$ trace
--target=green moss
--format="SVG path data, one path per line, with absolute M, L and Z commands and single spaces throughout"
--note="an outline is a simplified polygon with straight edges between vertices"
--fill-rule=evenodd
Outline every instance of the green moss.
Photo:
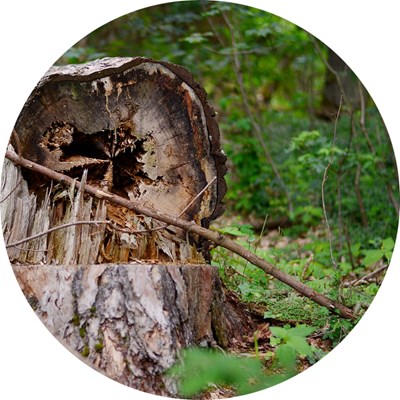
M 95 345 L 95 347 L 94 347 L 96 352 L 101 352 L 104 346 L 102 341 L 98 341 Z
M 79 326 L 80 324 L 80 318 L 78 314 L 74 314 L 71 321 L 74 326 Z
M 81 352 L 82 356 L 84 357 L 88 357 L 90 353 L 90 348 L 88 346 L 84 346 L 84 347 Z
M 81 338 L 84 338 L 86 335 L 86 331 L 85 327 L 81 327 L 79 330 L 79 334 Z

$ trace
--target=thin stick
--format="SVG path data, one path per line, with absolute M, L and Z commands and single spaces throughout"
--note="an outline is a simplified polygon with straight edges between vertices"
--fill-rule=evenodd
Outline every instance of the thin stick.
M 22 182 L 23 180 L 23 178 L 20 178 L 13 189 L 2 199 L 0 200 L 0 204 L 1 204 L 11 196 L 13 192 L 17 189 Z
M 346 318 L 355 319 L 352 310 L 340 303 L 334 301 L 319 293 L 292 276 L 282 271 L 271 264 L 220 233 L 204 228 L 192 221 L 188 221 L 159 211 L 141 204 L 111 193 L 107 193 L 93 186 L 86 184 L 84 190 L 88 194 L 126 208 L 135 212 L 174 226 L 181 228 L 185 231 L 189 231 L 213 242 L 217 245 L 225 248 L 239 255 L 268 274 L 291 287 L 304 296 L 309 298 L 318 304 L 327 308 L 332 312 Z M 61 183 L 69 185 L 74 185 L 78 189 L 82 186 L 80 182 L 70 177 L 18 156 L 15 152 L 7 150 L 6 157 L 17 165 L 42 174 L 49 178 Z
M 111 221 L 97 220 L 93 220 L 91 221 L 78 221 L 62 224 L 54 227 L 47 230 L 12 243 L 6 245 L 6 248 L 16 247 L 20 245 L 29 241 L 34 240 L 58 230 L 78 225 L 98 225 L 103 224 L 108 225 L 119 231 L 134 234 L 138 234 L 149 233 L 154 230 L 136 230 L 122 229 L 115 226 Z M 30 251 L 29 249 L 25 251 Z
M 333 152 L 337 137 L 337 124 L 339 117 L 341 109 L 342 103 L 342 96 L 341 96 L 338 110 L 335 121 L 334 128 L 334 134 L 332 142 L 330 156 L 328 164 L 325 169 L 322 181 L 321 188 L 321 195 L 323 211 L 326 226 L 327 230 L 330 249 L 330 256 L 334 267 L 336 270 L 337 265 L 335 260 L 333 256 L 332 234 L 327 214 L 325 200 L 325 184 L 328 177 L 328 172 L 332 164 L 334 155 Z
M 178 216 L 179 219 L 197 200 L 211 185 L 217 178 L 216 176 L 215 176 L 194 198 L 193 200 L 189 202 L 189 203 L 181 212 Z

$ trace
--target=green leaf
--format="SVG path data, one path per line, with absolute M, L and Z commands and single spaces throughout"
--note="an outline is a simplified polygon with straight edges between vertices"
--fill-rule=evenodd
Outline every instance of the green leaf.
M 363 253 L 365 256 L 363 260 L 362 259 L 362 264 L 367 267 L 371 266 L 381 259 L 384 255 L 384 253 L 382 250 L 378 250 L 374 249 L 375 250 L 364 250 Z
M 203 42 L 207 42 L 208 40 L 207 36 L 213 35 L 212 34 L 208 32 L 206 33 L 201 33 L 195 32 L 188 36 L 182 39 L 182 41 L 192 44 L 198 44 Z
M 311 347 L 308 343 L 304 337 L 296 336 L 289 336 L 286 342 L 287 345 L 291 347 L 298 353 L 301 355 L 308 356 L 312 356 L 313 352 Z
M 390 236 L 382 241 L 382 251 L 386 253 L 385 254 L 390 252 L 391 253 L 394 247 L 394 243 L 395 244 L 392 238 Z
M 234 236 L 244 236 L 243 232 L 236 226 L 229 226 L 217 230 L 223 234 L 228 234 Z
M 285 368 L 289 370 L 295 369 L 297 357 L 296 356 L 296 352 L 293 347 L 287 344 L 282 344 L 277 347 L 275 354 L 277 362 Z
M 305 337 L 311 334 L 316 331 L 317 328 L 307 325 L 301 324 L 299 325 L 298 325 L 294 328 L 290 329 L 289 333 L 291 337 L 292 336 L 296 336 Z
M 286 329 L 279 327 L 270 327 L 270 331 L 271 331 L 273 335 L 279 338 L 286 340 L 288 336 L 288 332 Z
M 360 251 L 361 243 L 359 242 L 356 243 L 350 246 L 351 253 L 352 253 L 354 257 L 358 257 L 360 253 Z

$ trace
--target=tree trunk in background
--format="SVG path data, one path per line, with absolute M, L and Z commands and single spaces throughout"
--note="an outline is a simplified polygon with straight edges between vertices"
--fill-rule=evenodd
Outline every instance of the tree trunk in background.
M 335 117 L 339 107 L 342 92 L 341 85 L 344 92 L 344 99 L 348 106 L 353 110 L 360 108 L 360 102 L 359 81 L 357 77 L 354 73 L 348 66 L 334 51 L 329 48 L 328 53 L 327 64 L 337 73 L 336 77 L 328 68 L 326 72 L 325 82 L 322 95 L 322 99 L 320 107 L 317 111 L 317 116 L 331 120 L 331 119 Z M 340 84 L 338 81 L 339 78 Z
M 225 347 L 248 332 L 252 325 L 244 312 L 226 299 L 217 270 L 206 263 L 209 256 L 208 244 L 201 238 L 172 226 L 162 228 L 158 222 L 129 210 L 88 196 L 82 188 L 77 191 L 46 181 L 44 177 L 22 170 L 7 159 L 3 167 L 1 214 L 5 243 L 10 244 L 63 224 L 72 225 L 8 249 L 8 254 L 23 292 L 37 314 L 48 328 L 63 344 L 89 364 L 113 379 L 132 387 L 161 395 L 176 396 L 176 384 L 162 373 L 175 362 L 179 349 L 193 345 L 219 345 Z M 32 93 L 19 116 L 11 142 L 21 156 L 90 184 L 174 216 L 193 221 L 206 227 L 224 211 L 222 198 L 226 190 L 224 175 L 226 158 L 220 148 L 218 127 L 204 91 L 186 70 L 178 66 L 143 58 L 109 58 L 86 64 L 52 68 L 42 79 Z M 83 221 L 107 221 L 112 224 L 78 224 Z

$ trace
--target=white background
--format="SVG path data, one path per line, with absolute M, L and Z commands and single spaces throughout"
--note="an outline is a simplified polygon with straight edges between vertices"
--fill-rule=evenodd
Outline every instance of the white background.
M 73 356 L 50 334 L 31 310 L 14 278 L 2 242 L 1 248 L 0 283 L 0 399 L 58 400 L 94 398 L 98 400 L 120 400 L 138 398 L 157 398 L 120 385 L 94 371 Z M 96 1 L 72 0 L 64 1 L 1 1 L 1 11 L 0 139 L 0 152 L 4 151 L 15 121 L 31 90 L 52 63 L 79 39 L 98 27 L 124 14 L 160 2 L 156 1 Z M 374 1 L 322 0 L 248 1 L 242 3 L 270 11 L 295 23 L 309 31 L 335 50 L 358 75 L 369 91 L 380 110 L 388 128 L 398 159 L 400 116 L 399 50 L 400 28 L 396 2 L 388 0 Z M 315 366 L 287 382 L 249 397 L 254 398 L 310 400 L 319 399 L 359 398 L 365 400 L 380 398 L 387 400 L 399 399 L 400 361 L 399 266 L 399 245 L 397 245 L 393 259 L 382 287 L 366 315 L 343 343 Z M 136 55 L 132 43 L 132 56 Z

